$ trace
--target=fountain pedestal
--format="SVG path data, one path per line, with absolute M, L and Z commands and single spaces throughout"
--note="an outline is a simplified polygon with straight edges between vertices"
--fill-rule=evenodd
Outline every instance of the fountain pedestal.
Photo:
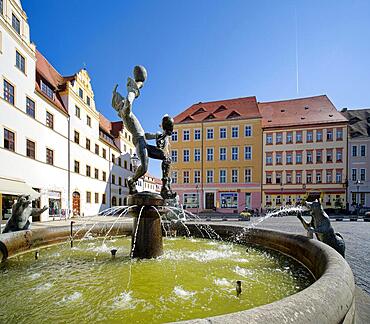
M 132 253 L 132 257 L 137 258 L 153 258 L 162 255 L 163 251 L 163 245 L 161 223 L 160 216 L 156 210 L 157 207 L 163 206 L 164 202 L 163 198 L 159 194 L 145 191 L 128 196 L 127 200 L 128 206 L 137 206 L 132 208 L 131 208 L 129 213 L 134 219 L 131 245 Z

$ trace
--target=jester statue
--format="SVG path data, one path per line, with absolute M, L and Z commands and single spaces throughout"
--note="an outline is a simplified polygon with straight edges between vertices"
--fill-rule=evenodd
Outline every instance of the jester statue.
M 112 104 L 113 108 L 118 112 L 119 117 L 121 117 L 127 130 L 131 132 L 137 155 L 140 161 L 140 165 L 133 176 L 127 179 L 130 194 L 137 194 L 136 184 L 139 178 L 145 175 L 148 169 L 149 157 L 155 159 L 162 160 L 162 184 L 161 195 L 163 199 L 172 199 L 176 198 L 177 194 L 171 190 L 170 184 L 171 180 L 169 176 L 171 161 L 168 148 L 169 144 L 169 138 L 172 134 L 174 125 L 174 120 L 167 115 L 163 116 L 161 127 L 163 132 L 151 133 L 145 133 L 139 121 L 132 111 L 133 101 L 140 96 L 140 89 L 142 88 L 147 77 L 146 69 L 142 66 L 135 66 L 133 73 L 134 79 L 129 77 L 127 83 L 127 96 L 123 97 L 117 90 L 118 85 L 116 85 L 113 91 Z M 157 146 L 149 145 L 146 140 L 155 140 Z

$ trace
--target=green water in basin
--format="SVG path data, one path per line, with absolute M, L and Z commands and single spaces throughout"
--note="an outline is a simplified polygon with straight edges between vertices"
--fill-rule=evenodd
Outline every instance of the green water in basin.
M 313 282 L 313 278 L 305 268 L 285 256 L 269 251 L 234 244 L 199 239 L 169 238 L 164 240 L 164 255 L 158 259 L 146 260 L 130 260 L 130 238 L 122 237 L 103 242 L 97 239 L 75 242 L 75 247 L 71 250 L 67 243 L 48 247 L 40 250 L 40 258 L 36 261 L 33 251 L 10 259 L 0 265 L 0 323 L 159 323 L 212 316 L 244 310 L 272 302 L 293 294 L 305 288 Z M 242 280 L 242 295 L 236 297 L 235 280 Z M 113 247 L 118 250 L 115 260 L 111 258 L 110 251 Z

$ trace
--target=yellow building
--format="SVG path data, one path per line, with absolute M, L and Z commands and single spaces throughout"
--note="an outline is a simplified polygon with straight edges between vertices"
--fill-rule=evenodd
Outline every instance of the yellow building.
M 262 116 L 263 136 L 263 188 L 262 208 L 273 208 L 283 205 L 294 205 L 301 202 L 309 194 L 320 196 L 323 202 L 324 208 L 346 208 L 347 160 L 347 119 L 338 112 L 326 95 L 274 102 L 259 103 L 259 109 Z
M 214 210 L 227 213 L 244 210 L 246 208 L 260 208 L 261 204 L 262 141 L 261 117 L 255 97 L 242 98 L 202 103 L 195 104 L 175 117 L 175 129 L 171 141 L 172 173 L 172 187 L 179 195 L 181 203 L 187 208 L 195 211 L 206 210 Z

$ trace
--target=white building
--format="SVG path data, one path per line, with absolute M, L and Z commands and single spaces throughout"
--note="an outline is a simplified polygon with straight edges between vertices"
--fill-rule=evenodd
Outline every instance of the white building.
M 123 198 L 128 192 L 125 179 L 131 174 L 130 156 L 134 149 L 131 136 L 119 122 L 112 123 L 96 110 L 93 91 L 87 71 L 83 69 L 71 76 L 62 77 L 30 41 L 30 33 L 26 14 L 22 9 L 20 1 L 12 0 L 0 0 L 0 177 L 4 187 L 7 179 L 19 179 L 40 193 L 40 199 L 34 203 L 40 206 L 49 205 L 49 212 L 42 213 L 41 220 L 47 220 L 51 215 L 72 212 L 81 215 L 91 215 L 111 206 L 123 204 Z M 10 207 L 15 197 L 8 193 L 3 195 L 0 187 L 0 211 L 3 215 Z
M 160 193 L 162 184 L 161 180 L 152 175 L 147 172 L 144 176 L 144 177 L 138 180 L 137 189 L 139 192 L 143 191 L 147 191 L 151 192 Z

